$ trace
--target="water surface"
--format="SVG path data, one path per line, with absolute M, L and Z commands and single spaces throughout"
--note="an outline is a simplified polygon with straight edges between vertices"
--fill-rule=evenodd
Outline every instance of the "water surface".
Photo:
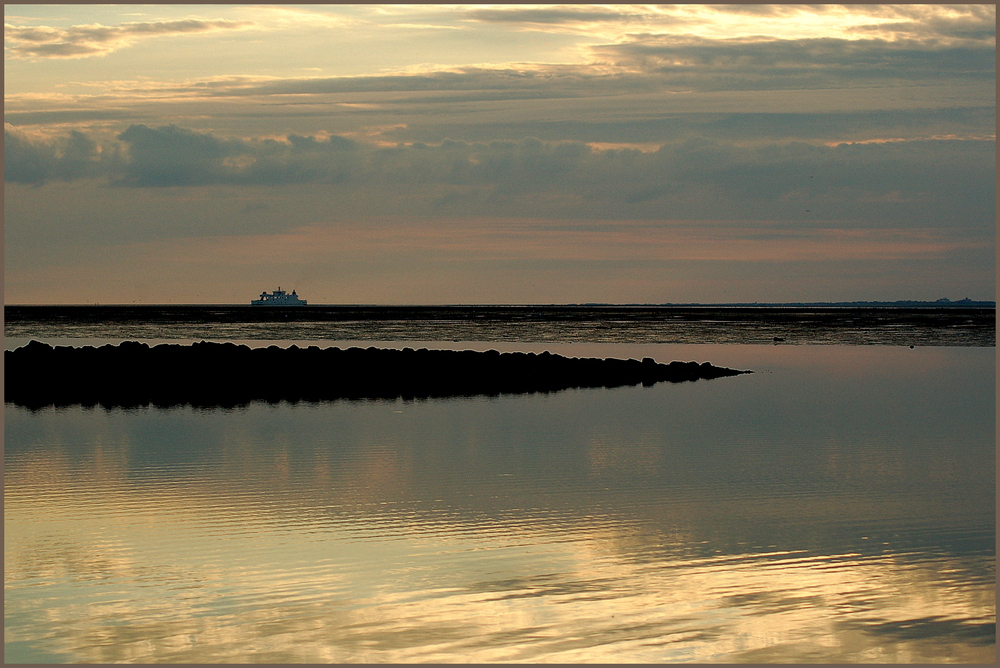
M 60 337 L 124 339 L 295 340 L 445 341 L 579 343 L 714 343 L 767 344 L 776 338 L 791 344 L 955 346 L 995 346 L 995 309 L 982 307 L 946 307 L 670 306 L 312 306 L 297 308 L 258 308 L 246 306 L 211 306 L 98 305 L 91 306 L 5 306 L 4 332 L 7 337 Z
M 991 348 L 910 348 L 881 346 L 698 346 L 568 344 L 546 347 L 562 354 L 693 360 L 756 370 L 753 375 L 690 383 L 488 398 L 253 405 L 234 410 L 5 409 L 5 660 L 9 662 L 663 662 L 992 662 L 995 650 L 995 351 Z

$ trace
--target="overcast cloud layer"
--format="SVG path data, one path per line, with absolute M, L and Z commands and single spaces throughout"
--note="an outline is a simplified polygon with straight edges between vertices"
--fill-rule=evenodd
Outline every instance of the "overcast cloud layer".
M 8 303 L 244 301 L 272 283 L 293 286 L 316 303 L 827 301 L 858 299 L 995 298 L 995 11 L 993 6 L 534 6 L 446 7 L 26 6 L 5 7 L 5 297 Z

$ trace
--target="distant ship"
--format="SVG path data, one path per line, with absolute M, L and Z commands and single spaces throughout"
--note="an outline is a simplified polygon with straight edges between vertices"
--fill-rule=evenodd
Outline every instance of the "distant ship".
M 294 289 L 290 295 L 280 289 L 280 287 L 272 293 L 262 292 L 259 299 L 251 300 L 251 305 L 256 306 L 304 306 L 308 301 L 298 298 Z

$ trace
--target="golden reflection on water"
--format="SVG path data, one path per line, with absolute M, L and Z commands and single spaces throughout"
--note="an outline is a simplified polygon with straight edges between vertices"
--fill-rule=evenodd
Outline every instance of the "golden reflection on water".
M 902 555 L 819 554 L 776 552 L 691 556 L 696 532 L 655 532 L 655 525 L 616 525 L 612 518 L 536 514 L 530 522 L 479 522 L 477 532 L 463 525 L 442 526 L 439 513 L 421 511 L 415 503 L 397 512 L 365 495 L 339 500 L 355 510 L 347 521 L 294 520 L 273 491 L 289 474 L 280 467 L 270 467 L 272 484 L 233 493 L 239 486 L 199 474 L 165 485 L 144 485 L 108 475 L 119 466 L 103 450 L 90 477 L 67 465 L 65 458 L 35 456 L 8 466 L 5 555 L 8 620 L 34 616 L 23 589 L 43 586 L 61 601 L 43 611 L 50 651 L 83 662 L 143 661 L 198 662 L 247 660 L 276 662 L 541 661 L 578 662 L 656 661 L 989 661 L 994 645 L 960 637 L 991 618 L 993 594 L 987 583 L 949 587 L 940 573 L 968 571 L 971 559 L 947 556 L 915 562 Z M 392 461 L 379 456 L 361 470 L 376 487 L 384 482 Z M 930 628 L 953 622 L 954 633 L 923 638 L 913 619 Z M 653 545 L 659 559 L 634 559 Z M 8 642 L 29 630 L 8 626 Z M 871 624 L 898 632 L 872 635 Z
M 993 662 L 995 651 L 995 594 L 992 540 L 993 474 L 978 464 L 993 458 L 988 444 L 935 416 L 896 442 L 865 425 L 790 432 L 789 418 L 763 425 L 775 439 L 762 445 L 744 419 L 768 411 L 766 401 L 742 410 L 732 385 L 696 385 L 456 402 L 380 402 L 309 407 L 257 406 L 242 412 L 53 410 L 35 415 L 9 408 L 5 460 L 5 659 L 87 662 L 753 662 Z M 711 408 L 708 416 L 692 415 L 686 399 Z M 857 404 L 844 403 L 839 416 L 855 414 Z M 638 416 L 665 413 L 662 422 Z
M 960 644 L 947 637 L 874 639 L 864 628 L 870 617 L 843 609 L 877 603 L 885 623 L 941 619 L 940 610 L 948 609 L 950 619 L 978 619 L 989 609 L 989 596 L 941 590 L 931 569 L 914 570 L 888 560 L 859 560 L 843 554 L 835 569 L 823 560 L 788 568 L 746 558 L 742 563 L 663 564 L 647 568 L 609 558 L 599 536 L 588 535 L 562 547 L 558 554 L 540 554 L 536 557 L 558 562 L 558 571 L 531 579 L 510 578 L 426 586 L 392 568 L 393 586 L 357 582 L 373 576 L 367 571 L 346 573 L 327 568 L 266 571 L 183 567 L 156 577 L 183 583 L 195 596 L 175 595 L 169 607 L 160 599 L 145 598 L 141 589 L 148 576 L 121 558 L 112 574 L 135 585 L 111 591 L 116 600 L 59 605 L 46 621 L 60 628 L 51 648 L 85 662 L 161 660 L 179 662 L 246 660 L 284 662 L 313 661 L 507 661 L 614 662 L 624 656 L 637 661 L 757 661 L 791 659 L 912 662 L 934 660 L 987 661 L 993 650 L 990 645 Z M 384 563 L 384 555 L 367 554 L 379 546 L 352 546 L 356 558 Z M 226 592 L 220 581 L 239 581 L 238 592 Z M 445 546 L 417 544 L 415 549 L 441 551 Z

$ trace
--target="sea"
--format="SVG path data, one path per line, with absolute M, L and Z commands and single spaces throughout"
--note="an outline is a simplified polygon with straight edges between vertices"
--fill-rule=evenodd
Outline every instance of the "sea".
M 706 381 L 443 399 L 252 403 L 236 408 L 55 406 L 35 410 L 4 404 L 4 660 L 8 663 L 992 663 L 995 659 L 995 318 L 993 309 L 913 313 L 890 309 L 813 310 L 457 309 L 332 309 L 325 315 L 200 308 L 16 311 L 5 308 L 5 349 L 36 339 L 58 345 L 224 341 L 260 346 L 378 347 L 551 352 L 567 356 L 696 361 L 754 372 Z

